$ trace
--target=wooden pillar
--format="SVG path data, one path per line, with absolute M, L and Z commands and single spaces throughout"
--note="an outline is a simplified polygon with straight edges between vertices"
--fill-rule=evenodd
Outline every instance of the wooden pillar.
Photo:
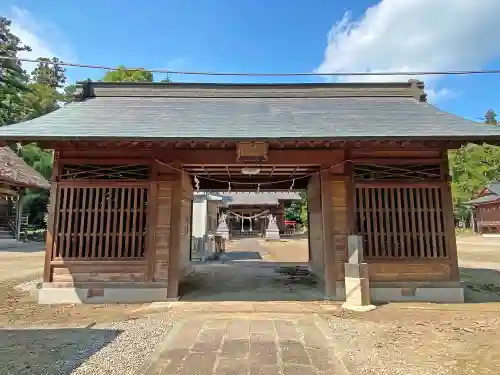
M 443 215 L 445 235 L 445 241 L 446 247 L 451 263 L 451 267 L 450 276 L 451 280 L 457 281 L 460 280 L 456 239 L 455 225 L 453 205 L 449 172 L 448 157 L 447 151 L 443 151 L 443 155 L 441 169 L 442 178 L 444 179 L 441 190 L 442 204 Z
M 59 216 L 59 205 L 58 203 L 59 199 L 58 194 L 59 192 L 58 185 L 60 170 L 61 166 L 59 162 L 59 153 L 54 151 L 53 158 L 53 168 L 52 173 L 50 194 L 48 207 L 45 253 L 44 269 L 43 282 L 52 282 L 51 261 L 56 250 L 57 243 L 56 240 L 58 234 L 57 231 L 57 221 L 56 215 Z
M 172 184 L 171 208 L 170 229 L 169 254 L 168 271 L 167 298 L 170 299 L 178 299 L 178 288 L 180 280 L 180 269 L 181 225 L 181 208 L 183 195 L 182 176 L 181 171 L 174 174 L 176 177 Z
M 148 192 L 147 219 L 146 253 L 148 265 L 146 277 L 146 281 L 154 281 L 156 253 L 156 240 L 157 208 L 158 188 L 159 166 L 157 162 L 153 161 L 151 168 L 151 179 Z
M 325 296 L 328 299 L 336 297 L 336 259 L 334 243 L 334 234 L 332 226 L 333 222 L 332 201 L 332 177 L 329 169 L 325 169 L 320 174 L 321 209 L 322 227 L 322 242 L 324 266 Z
M 22 196 L 25 189 L 20 189 L 20 190 L 17 195 L 16 204 L 16 216 L 15 221 L 16 219 L 15 226 L 15 238 L 18 242 L 20 239 L 21 230 L 22 222 L 22 209 L 23 211 L 22 202 Z

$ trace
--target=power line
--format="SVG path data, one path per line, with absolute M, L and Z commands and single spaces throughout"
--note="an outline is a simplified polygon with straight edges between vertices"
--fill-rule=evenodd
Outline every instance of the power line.
M 83 64 L 63 62 L 47 62 L 43 62 L 52 65 L 85 68 L 115 71 L 121 70 L 128 71 L 142 71 L 156 73 L 186 75 L 219 76 L 279 76 L 283 77 L 294 76 L 375 76 L 427 76 L 450 75 L 457 75 L 500 74 L 500 69 L 480 70 L 459 70 L 437 71 L 386 72 L 327 72 L 323 73 L 315 72 L 297 72 L 293 73 L 273 72 L 269 73 L 253 72 L 221 72 L 199 71 L 180 71 L 164 69 L 125 68 L 121 67 L 112 67 L 101 65 Z M 41 61 L 37 59 L 33 59 L 4 56 L 0 56 L 0 60 L 11 60 L 15 61 L 37 63 Z

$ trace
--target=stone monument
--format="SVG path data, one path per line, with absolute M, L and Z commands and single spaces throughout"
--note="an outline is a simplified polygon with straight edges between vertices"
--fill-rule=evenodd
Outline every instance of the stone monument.
M 267 215 L 268 221 L 268 225 L 266 230 L 265 239 L 268 240 L 280 240 L 279 228 L 278 227 L 276 223 L 276 217 L 271 214 Z

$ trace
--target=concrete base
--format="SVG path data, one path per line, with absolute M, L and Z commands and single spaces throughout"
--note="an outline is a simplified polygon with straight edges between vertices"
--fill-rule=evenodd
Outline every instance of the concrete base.
M 345 277 L 345 284 L 346 304 L 350 306 L 366 306 L 371 305 L 370 297 L 370 293 L 369 282 L 368 278 Z
M 447 303 L 464 303 L 464 287 L 458 282 L 372 282 L 370 285 L 370 297 L 372 302 L 382 303 L 391 302 L 424 302 Z M 336 296 L 328 298 L 330 300 L 345 301 L 346 291 L 342 282 L 337 282 L 336 292 Z
M 180 281 L 181 281 L 188 276 L 194 273 L 194 268 L 192 263 L 191 262 L 187 264 L 180 270 Z
M 376 309 L 376 306 L 374 305 L 366 305 L 362 306 L 356 305 L 351 305 L 346 302 L 341 305 L 342 308 L 348 310 L 358 312 L 367 312 Z
M 269 230 L 269 228 L 266 232 L 265 237 L 266 240 L 280 240 L 280 237 L 279 230 Z
M 77 304 L 88 303 L 92 304 L 115 303 L 146 303 L 160 301 L 170 301 L 167 297 L 167 288 L 133 288 L 107 288 L 93 289 L 89 288 L 53 287 L 43 285 L 38 291 L 38 304 Z

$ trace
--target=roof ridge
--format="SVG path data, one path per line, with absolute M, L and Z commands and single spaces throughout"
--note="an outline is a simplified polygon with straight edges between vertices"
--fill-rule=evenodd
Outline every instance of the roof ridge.
M 425 101 L 424 82 L 413 79 L 406 82 L 366 82 L 348 83 L 288 83 L 284 84 L 218 83 L 172 83 L 150 82 L 96 82 L 89 80 L 77 83 L 76 101 L 96 97 L 154 97 L 219 98 L 223 97 L 246 98 L 280 98 L 284 97 L 297 98 L 366 97 L 412 97 L 420 101 Z

